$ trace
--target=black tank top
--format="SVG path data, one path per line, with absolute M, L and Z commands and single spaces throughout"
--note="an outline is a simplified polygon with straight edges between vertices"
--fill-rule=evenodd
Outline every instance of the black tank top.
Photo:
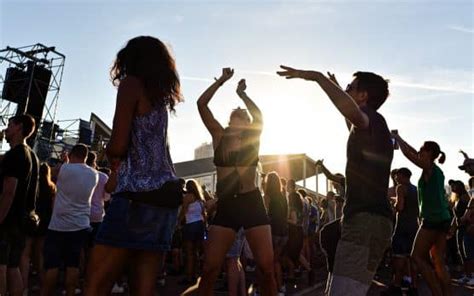
M 250 128 L 242 130 L 241 132 L 233 132 L 228 128 L 226 128 L 220 141 L 214 152 L 214 165 L 221 167 L 244 167 L 257 166 L 259 159 L 260 131 L 254 130 Z M 225 148 L 233 137 L 240 137 L 240 146 L 238 150 L 228 152 Z

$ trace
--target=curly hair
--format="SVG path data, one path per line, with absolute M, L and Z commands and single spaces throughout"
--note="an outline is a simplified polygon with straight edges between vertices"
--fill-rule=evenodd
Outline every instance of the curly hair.
M 117 87 L 124 78 L 128 76 L 134 76 L 140 80 L 144 88 L 147 98 L 151 101 L 152 105 L 161 105 L 167 107 L 174 112 L 174 106 L 179 102 L 183 100 L 181 92 L 179 76 L 176 69 L 175 61 L 165 44 L 158 39 L 150 36 L 139 36 L 128 41 L 125 47 L 118 52 L 116 58 L 110 71 L 110 77 L 113 85 Z

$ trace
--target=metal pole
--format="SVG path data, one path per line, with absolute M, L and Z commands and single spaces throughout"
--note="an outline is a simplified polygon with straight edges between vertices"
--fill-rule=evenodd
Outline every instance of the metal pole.
M 306 188 L 306 155 L 304 155 L 303 158 L 303 187 Z

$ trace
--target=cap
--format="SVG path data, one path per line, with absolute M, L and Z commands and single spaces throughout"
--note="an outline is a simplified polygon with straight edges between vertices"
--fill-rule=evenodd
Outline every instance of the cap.
M 464 160 L 463 165 L 459 166 L 459 169 L 464 170 L 465 170 L 470 166 L 474 166 L 474 159 L 470 158 Z

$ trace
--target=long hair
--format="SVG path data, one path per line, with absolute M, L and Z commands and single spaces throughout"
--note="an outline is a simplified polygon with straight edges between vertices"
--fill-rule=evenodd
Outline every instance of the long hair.
M 186 192 L 193 195 L 195 199 L 195 201 L 198 200 L 204 202 L 206 202 L 205 201 L 201 186 L 200 187 L 197 181 L 193 179 L 189 179 L 186 183 Z
M 469 193 L 467 192 L 465 184 L 461 181 L 457 180 L 456 182 L 455 180 L 452 186 L 452 191 L 450 199 L 451 202 L 454 203 L 460 200 L 462 196 L 469 196 Z
M 277 194 L 281 194 L 282 190 L 282 186 L 281 181 L 279 175 L 275 172 L 270 172 L 266 177 L 264 192 L 265 192 L 265 195 L 272 196 L 276 196 Z
M 52 195 L 56 193 L 56 186 L 53 181 L 52 183 L 51 176 L 51 171 L 50 166 L 46 163 L 41 163 L 39 170 L 39 191 L 41 195 L 45 194 L 46 192 L 51 194 Z
M 125 47 L 118 52 L 116 58 L 110 71 L 110 75 L 112 82 L 115 86 L 119 85 L 121 80 L 130 75 L 139 79 L 143 85 L 147 98 L 151 101 L 152 105 L 159 105 L 168 107 L 173 112 L 175 104 L 182 101 L 182 97 L 179 77 L 176 68 L 175 61 L 165 44 L 158 39 L 150 36 L 139 36 L 128 41 Z

